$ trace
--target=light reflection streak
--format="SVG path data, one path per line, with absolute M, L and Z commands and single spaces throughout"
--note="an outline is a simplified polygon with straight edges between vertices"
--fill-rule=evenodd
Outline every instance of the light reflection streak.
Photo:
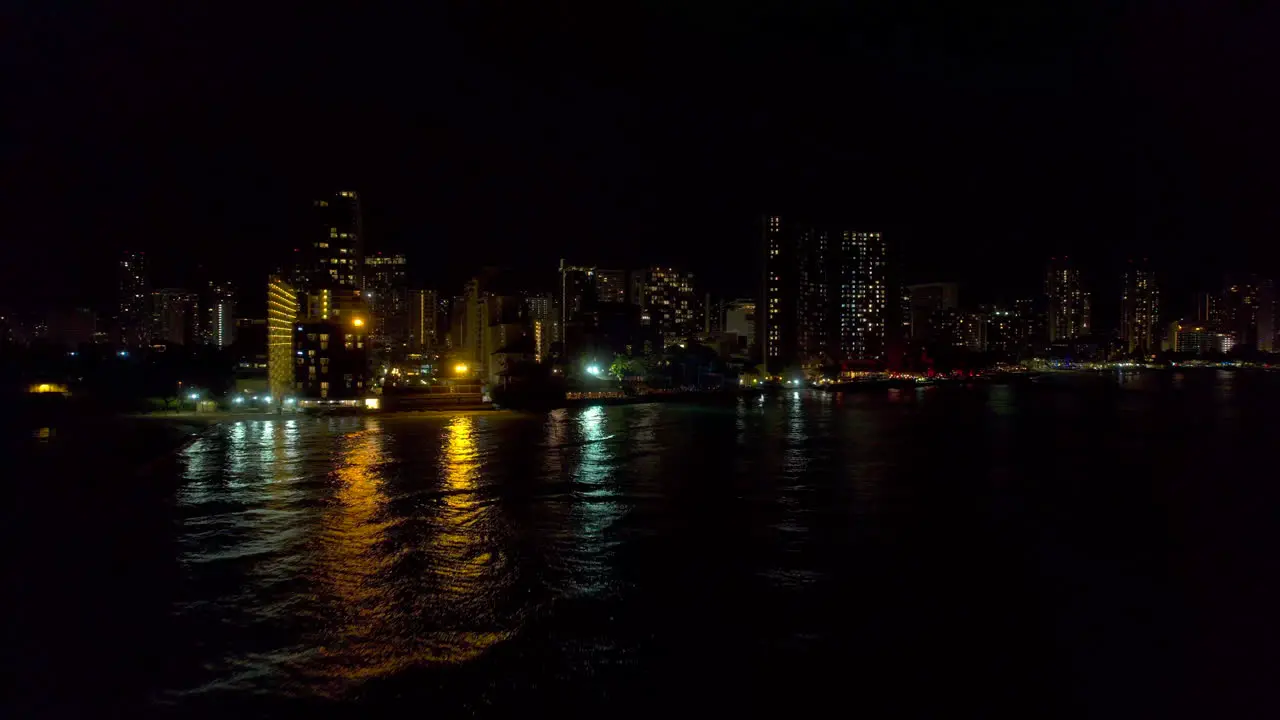
M 387 460 L 383 437 L 376 420 L 369 420 L 365 430 L 348 435 L 348 448 L 337 474 L 340 484 L 327 529 L 321 582 L 333 596 L 332 621 L 321 644 L 331 694 L 340 694 L 364 680 L 391 675 L 414 666 L 456 664 L 472 660 L 511 635 L 508 631 L 471 629 L 489 619 L 487 603 L 500 588 L 503 562 L 487 545 L 487 530 L 497 509 L 477 502 L 481 463 L 476 448 L 474 418 L 460 415 L 446 427 L 441 455 L 442 484 L 436 513 L 428 519 L 435 531 L 426 536 L 424 548 L 398 547 L 388 532 L 397 522 L 387 517 L 383 470 Z M 405 569 L 395 567 L 402 560 L 426 556 L 426 575 L 406 576 Z
M 611 561 L 611 553 L 614 543 L 606 539 L 606 532 L 625 512 L 624 507 L 614 499 L 617 495 L 611 476 L 614 466 L 613 454 L 607 443 L 607 417 L 603 407 L 595 406 L 584 410 L 578 417 L 579 431 L 583 441 L 581 460 L 575 480 L 575 500 L 572 517 L 577 542 L 574 585 L 583 593 L 597 593 L 606 589 L 606 573 Z

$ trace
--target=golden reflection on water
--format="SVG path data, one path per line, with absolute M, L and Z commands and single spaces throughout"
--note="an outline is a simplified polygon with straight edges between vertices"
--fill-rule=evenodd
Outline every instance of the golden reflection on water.
M 387 460 L 385 438 L 376 420 L 369 420 L 363 429 L 346 437 L 346 449 L 336 473 L 339 486 L 324 528 L 319 590 L 329 595 L 330 617 L 319 644 L 324 675 L 334 681 L 328 692 L 338 694 L 359 681 L 392 675 L 417 665 L 457 664 L 473 659 L 511 634 L 507 632 L 460 629 L 457 624 L 477 624 L 472 611 L 493 591 L 494 558 L 478 528 L 472 527 L 487 509 L 478 508 L 473 492 L 478 485 L 479 468 L 472 417 L 456 417 L 447 428 L 441 455 L 442 475 L 441 499 L 424 538 L 395 543 L 387 531 L 400 522 L 417 522 L 420 518 L 398 518 L 388 515 L 384 472 Z M 394 566 L 407 555 L 425 555 L 428 566 L 424 573 L 405 573 Z M 438 618 L 442 607 L 464 612 L 462 618 Z
M 480 478 L 480 463 L 475 441 L 475 420 L 469 416 L 459 416 L 446 427 L 445 444 L 441 458 L 441 473 L 444 483 L 438 529 L 430 548 L 438 589 L 450 595 L 453 602 L 466 603 L 474 598 L 486 583 L 495 559 L 484 541 L 484 527 L 491 519 L 492 508 L 478 504 L 475 494 Z

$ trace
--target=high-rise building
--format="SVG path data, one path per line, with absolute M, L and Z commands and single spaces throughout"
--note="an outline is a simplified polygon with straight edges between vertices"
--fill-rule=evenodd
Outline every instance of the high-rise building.
M 1090 333 L 1091 298 L 1082 289 L 1079 273 L 1067 256 L 1051 258 L 1046 278 L 1045 293 L 1048 303 L 1047 321 L 1048 339 L 1051 343 L 1066 342 Z
M 757 315 L 764 359 L 770 371 L 779 372 L 792 365 L 815 366 L 833 361 L 882 360 L 885 356 L 888 301 L 887 250 L 881 233 L 829 228 L 815 225 L 785 224 L 780 216 L 765 216 L 763 224 L 764 269 L 762 299 L 763 312 Z
M 312 209 L 314 221 L 312 235 L 302 254 L 297 275 L 303 284 L 300 290 L 307 291 L 323 286 L 343 285 L 359 289 L 363 289 L 365 266 L 361 209 L 358 194 L 352 191 L 340 191 L 324 199 L 314 200 Z
M 975 352 L 986 352 L 989 347 L 989 315 L 981 312 L 958 312 L 957 317 L 956 346 Z
M 437 347 L 438 337 L 438 320 L 439 314 L 437 296 L 435 290 L 411 290 L 408 294 L 409 326 L 409 349 L 414 352 L 420 352 Z
M 692 273 L 668 267 L 651 267 L 636 273 L 641 277 L 640 312 L 641 328 L 648 328 L 649 334 L 661 341 L 663 346 L 687 341 L 698 329 L 695 323 L 695 311 L 696 299 L 693 289 L 693 277 Z
M 939 329 L 944 311 L 956 311 L 958 307 L 958 285 L 954 283 L 929 283 L 912 285 L 906 288 L 909 299 L 909 315 L 910 337 L 917 342 L 932 342 L 940 339 Z
M 884 360 L 887 299 L 886 248 L 881 233 L 875 232 L 841 231 L 840 236 L 839 284 L 840 310 L 840 360 Z
M 1258 313 L 1259 299 L 1258 284 L 1254 277 L 1232 279 L 1224 288 L 1222 313 L 1223 329 L 1234 336 L 1235 346 L 1244 350 L 1257 348 L 1259 338 L 1258 331 Z
M 986 350 L 1003 353 L 1008 353 L 1017 350 L 1016 335 L 1016 323 L 1012 311 L 1003 306 L 982 306 L 981 309 L 986 318 Z
M 595 287 L 597 301 L 603 303 L 616 303 L 623 304 L 629 302 L 628 275 L 627 271 L 623 270 L 595 269 Z
M 780 216 L 765 216 L 762 223 L 762 243 L 764 252 L 761 303 L 757 324 L 764 361 L 769 370 L 778 372 L 796 360 L 796 303 L 798 292 L 795 282 L 796 249 L 786 233 Z
M 318 320 L 299 321 L 294 328 L 295 367 L 294 386 L 299 395 L 315 400 L 348 400 L 361 397 L 366 391 L 369 362 L 366 331 L 368 324 L 359 315 Z
M 1223 298 L 1221 294 L 1210 292 L 1197 292 L 1194 298 L 1196 311 L 1194 320 L 1199 324 L 1214 329 L 1222 329 L 1224 324 L 1222 314 Z
M 593 306 L 597 298 L 595 267 L 567 265 L 565 260 L 561 259 L 559 268 L 560 282 L 559 302 L 561 327 L 566 328 L 570 322 L 576 321 L 580 314 Z
M 269 388 L 273 403 L 278 407 L 283 403 L 284 399 L 295 392 L 295 360 L 294 339 L 300 316 L 297 292 L 293 286 L 278 276 L 273 276 L 268 279 L 267 294 L 267 356 Z
M 235 339 L 235 289 L 228 283 L 210 282 L 206 291 L 206 297 L 203 308 L 204 317 L 201 329 L 204 344 L 222 348 L 231 346 Z
M 559 319 L 556 313 L 556 305 L 553 297 L 548 294 L 534 294 L 527 296 L 526 300 L 534 332 L 535 348 L 535 361 L 540 362 L 551 357 L 551 345 L 559 339 Z
M 410 313 L 406 257 L 402 254 L 385 256 L 380 253 L 365 258 L 364 298 L 368 304 L 372 329 L 369 333 L 375 347 L 380 352 L 405 350 L 409 346 L 410 325 Z
M 509 348 L 526 340 L 532 346 L 534 331 L 526 294 L 518 290 L 519 280 L 516 273 L 495 268 L 485 268 L 466 284 L 463 297 L 455 300 L 455 328 L 459 341 L 454 350 L 456 359 L 468 365 L 471 373 L 485 382 L 500 382 L 504 361 L 503 356 L 510 353 Z M 528 347 L 528 355 L 536 355 L 533 347 Z
M 119 307 L 117 320 L 120 329 L 122 344 L 128 347 L 138 347 L 148 344 L 150 340 L 151 302 L 151 294 L 144 252 L 127 252 L 122 256 L 118 266 Z
M 175 345 L 193 345 L 198 337 L 199 300 L 196 294 L 182 289 L 164 288 L 152 292 L 153 313 L 151 326 L 153 342 Z
M 1155 273 L 1146 265 L 1145 260 L 1140 263 L 1131 262 L 1123 277 L 1121 305 L 1120 339 L 1125 342 L 1129 353 L 1151 354 L 1159 349 L 1158 329 L 1159 325 L 1159 295 Z
M 723 302 L 714 300 L 711 293 L 707 292 L 703 297 L 701 308 L 703 320 L 702 325 L 702 332 L 707 335 L 720 332 L 724 329 L 725 313 L 725 306 Z
M 843 329 L 844 315 L 838 311 L 833 302 L 833 292 L 838 285 L 843 297 L 844 265 L 837 266 L 832 262 L 844 245 L 832 246 L 836 242 L 842 242 L 829 229 L 817 227 L 799 226 L 794 228 L 797 263 L 795 267 L 798 294 L 796 301 L 797 314 L 796 319 L 797 347 L 802 365 L 822 365 L 834 360 L 835 338 L 844 336 L 836 327 L 837 316 Z

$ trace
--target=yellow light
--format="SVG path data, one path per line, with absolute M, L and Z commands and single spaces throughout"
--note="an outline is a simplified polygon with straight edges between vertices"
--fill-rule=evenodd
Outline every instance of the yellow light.
M 366 408 L 372 410 L 377 410 L 379 407 L 379 398 L 375 397 L 369 397 L 364 399 L 364 403 Z
M 353 326 L 360 327 L 364 325 L 364 319 L 356 317 L 353 321 Z
M 465 374 L 468 370 L 468 366 L 464 363 L 459 363 L 454 366 L 455 373 L 460 374 Z

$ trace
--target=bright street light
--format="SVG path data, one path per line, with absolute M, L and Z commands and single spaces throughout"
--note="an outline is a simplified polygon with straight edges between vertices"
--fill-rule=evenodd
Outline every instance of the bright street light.
M 233 403 L 238 404 L 242 403 L 244 398 L 239 396 L 238 396 L 234 398 L 233 399 Z
M 465 374 L 468 370 L 468 366 L 464 363 L 459 363 L 454 366 L 454 370 L 456 374 Z
M 589 374 L 593 376 L 600 376 L 601 370 L 599 366 L 594 364 L 587 366 L 586 371 Z
M 356 327 L 360 327 L 364 325 L 365 321 L 361 318 L 358 317 L 353 320 L 353 325 Z
M 196 400 L 200 397 L 198 393 L 192 393 L 187 397 L 192 400 Z

